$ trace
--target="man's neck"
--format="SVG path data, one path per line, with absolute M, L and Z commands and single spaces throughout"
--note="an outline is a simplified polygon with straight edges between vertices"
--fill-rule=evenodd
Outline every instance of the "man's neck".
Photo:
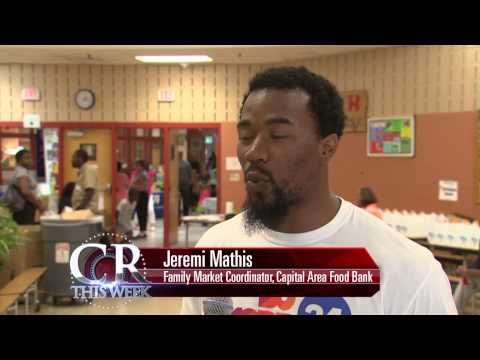
M 330 222 L 335 217 L 339 210 L 341 205 L 341 200 L 337 197 L 329 192 L 325 192 L 324 195 L 314 197 L 315 201 L 309 201 L 298 206 L 294 206 L 290 207 L 289 212 L 285 219 L 272 227 L 272 230 L 284 233 L 303 233 L 313 231 L 322 227 Z

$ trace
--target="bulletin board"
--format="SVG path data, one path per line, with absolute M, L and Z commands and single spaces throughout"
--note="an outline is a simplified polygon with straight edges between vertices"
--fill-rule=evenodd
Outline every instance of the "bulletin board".
M 367 153 L 369 157 L 413 157 L 415 153 L 415 120 L 413 116 L 399 116 L 395 117 L 369 118 L 367 122 Z

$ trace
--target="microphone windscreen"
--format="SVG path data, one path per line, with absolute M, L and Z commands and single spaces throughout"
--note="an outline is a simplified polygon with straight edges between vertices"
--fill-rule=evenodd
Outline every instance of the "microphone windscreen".
M 228 297 L 213 297 L 207 298 L 203 301 L 203 309 L 204 315 L 230 315 L 233 311 L 233 302 L 232 298 Z

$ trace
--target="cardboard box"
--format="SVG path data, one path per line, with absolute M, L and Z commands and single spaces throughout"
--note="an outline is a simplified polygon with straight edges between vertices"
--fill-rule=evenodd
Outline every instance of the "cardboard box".
M 95 216 L 93 213 L 90 209 L 85 209 L 87 210 L 78 210 L 69 212 L 65 211 L 61 213 L 61 219 L 66 220 L 87 220 L 91 219 Z
M 41 235 L 41 229 L 40 225 L 27 225 L 25 226 L 19 226 L 19 237 L 16 246 L 10 250 L 8 257 L 0 259 L 0 289 L 25 270 L 32 267 L 38 267 L 45 266 L 44 246 Z
M 26 249 L 25 242 L 19 241 L 15 248 L 11 248 L 7 259 L 0 259 L 0 288 L 1 289 L 22 272 L 28 268 L 27 264 Z M 43 285 L 43 281 L 40 281 L 39 286 L 39 296 L 41 296 L 44 290 Z
M 17 276 L 23 271 L 27 268 L 26 261 L 25 251 L 26 247 L 25 246 L 25 242 L 21 240 L 19 240 L 14 248 L 11 250 L 12 254 L 11 261 L 13 269 L 13 272 L 14 276 Z
M 4 259 L 6 258 L 2 258 L 2 260 L 0 260 L 0 289 L 4 287 L 13 277 L 13 270 L 10 258 Z
M 19 237 L 16 246 L 10 250 L 8 258 L 0 260 L 0 289 L 25 270 L 32 267 L 38 267 L 45 266 L 44 249 L 41 233 L 41 227 L 38 225 L 29 225 L 27 226 L 19 226 Z
M 2 258 L 0 261 L 0 289 L 2 288 L 10 281 L 16 276 L 15 271 L 16 253 L 15 249 L 11 249 L 7 258 Z
M 19 241 L 17 245 L 18 255 L 23 258 L 18 260 L 19 262 L 24 261 L 21 265 L 25 268 L 36 267 L 40 267 L 45 266 L 45 262 L 44 243 L 42 238 L 41 227 L 40 225 L 25 225 L 23 226 L 19 226 Z

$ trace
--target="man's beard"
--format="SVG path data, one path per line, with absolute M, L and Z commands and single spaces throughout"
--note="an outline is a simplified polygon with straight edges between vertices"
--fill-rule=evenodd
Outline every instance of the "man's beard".
M 249 235 L 260 232 L 266 228 L 278 223 L 287 216 L 290 206 L 295 203 L 290 195 L 286 193 L 271 179 L 271 184 L 273 191 L 273 201 L 268 203 L 257 200 L 253 201 L 247 191 L 247 198 L 244 205 L 243 225 L 246 232 Z

